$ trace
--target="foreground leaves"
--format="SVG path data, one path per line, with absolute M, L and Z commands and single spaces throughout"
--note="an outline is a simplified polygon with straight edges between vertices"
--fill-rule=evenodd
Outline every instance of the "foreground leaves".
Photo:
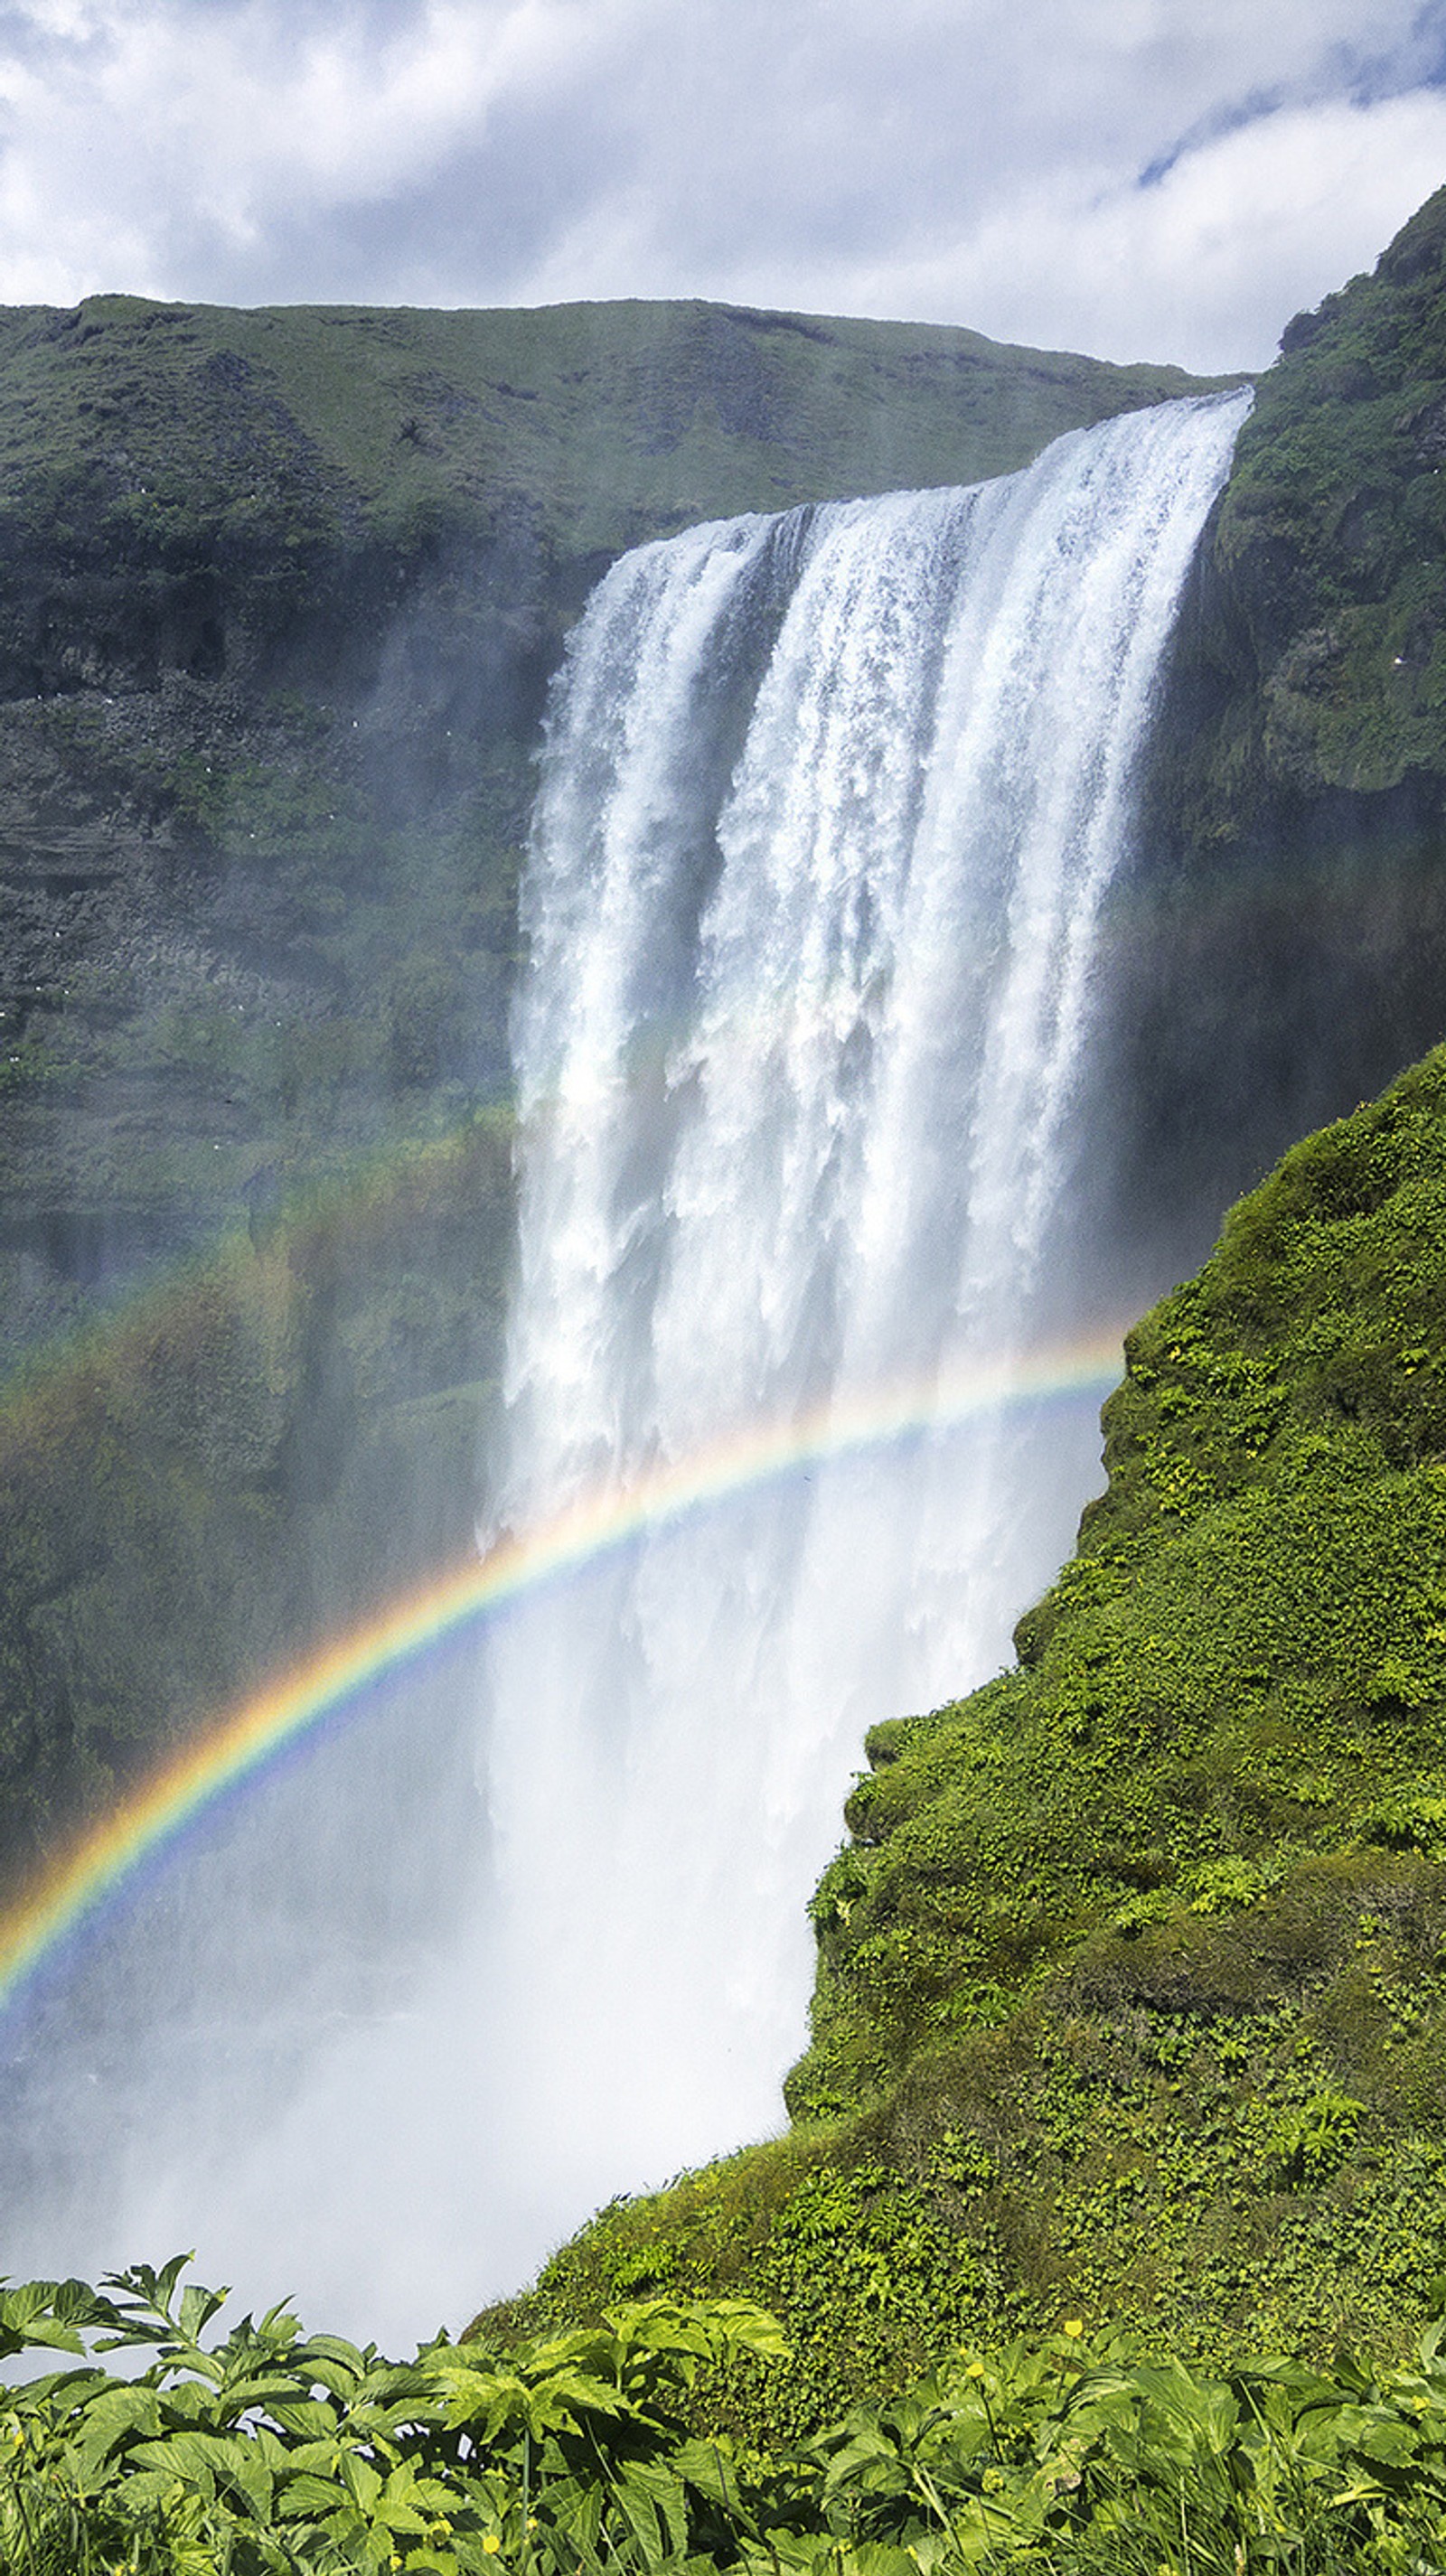
M 959 2576 L 1001 2565 L 1175 2576 L 1357 2567 L 1415 2576 L 1446 2558 L 1446 2328 L 1432 2327 L 1411 2368 L 1376 2377 L 1345 2354 L 1329 2376 L 1278 2358 L 1216 2376 L 1085 2339 L 1080 2328 L 990 2357 L 963 2355 L 889 2407 L 856 2410 L 799 2449 L 760 2460 L 690 2430 L 683 2410 L 698 2376 L 765 2364 L 783 2350 L 773 2319 L 736 2300 L 685 2307 L 657 2299 L 611 2310 L 597 2326 L 495 2353 L 438 2339 L 402 2365 L 331 2335 L 307 2336 L 284 2304 L 203 2342 L 226 2294 L 181 2283 L 183 2259 L 88 2284 L 30 2282 L 0 2291 L 0 2351 L 62 2351 L 73 2363 L 8 2389 L 0 2423 L 0 2570 L 7 2576 L 386 2576 L 582 2576 L 720 2567 L 754 2576 Z

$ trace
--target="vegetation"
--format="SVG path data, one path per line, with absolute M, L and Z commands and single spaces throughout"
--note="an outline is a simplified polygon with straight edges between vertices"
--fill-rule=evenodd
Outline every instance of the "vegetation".
M 661 526 L 855 492 L 977 479 L 1024 463 L 1063 429 L 1192 389 L 1182 370 L 1006 347 L 959 328 L 778 314 L 696 303 L 632 302 L 473 312 L 306 307 L 233 310 L 103 295 L 67 312 L 19 307 L 0 313 L 0 457 L 11 547 L 48 527 L 100 550 L 112 579 L 144 564 L 173 576 L 203 552 L 215 576 L 245 563 L 261 569 L 277 610 L 300 599 L 319 554 L 342 547 L 487 538 L 510 508 L 525 507 L 541 540 L 576 556 L 614 551 Z
M 1343 2352 L 1327 2374 L 1269 2357 L 1213 2375 L 1088 2340 L 1078 2319 L 1047 2340 L 988 2354 L 964 2352 L 887 2408 L 856 2407 L 807 2442 L 763 2453 L 690 2431 L 685 2408 L 700 2374 L 729 2364 L 766 2376 L 782 2352 L 774 2320 L 740 2302 L 628 2304 L 588 2329 L 495 2353 L 438 2339 L 400 2366 L 332 2335 L 306 2335 L 283 2306 L 209 2344 L 202 2339 L 225 2294 L 180 2285 L 181 2259 L 109 2279 L 99 2294 L 80 2282 L 19 2284 L 0 2299 L 0 2352 L 71 2351 L 79 2360 L 12 2389 L 0 2425 L 0 2552 L 16 2576 L 321 2576 L 403 2569 L 417 2576 L 478 2576 L 493 2568 L 536 2576 L 650 2576 L 733 2567 L 753 2576 L 964 2576 L 986 2567 L 1125 2576 L 1146 2568 L 1241 2576 L 1249 2569 L 1416 2571 L 1434 2563 L 1446 2538 L 1446 2364 L 1434 2326 L 1407 2367 L 1376 2375 Z M 102 2357 L 118 2349 L 156 2358 L 113 2376 Z
M 1217 830 L 1247 830 L 1251 804 L 1329 789 L 1381 794 L 1415 774 L 1438 781 L 1446 774 L 1446 633 L 1441 598 L 1446 549 L 1446 495 L 1440 468 L 1446 453 L 1446 189 L 1429 200 L 1388 247 L 1376 267 L 1288 326 L 1279 363 L 1263 377 L 1213 535 L 1211 563 L 1230 625 L 1251 656 L 1260 687 L 1248 698 L 1238 696 L 1207 757 Z
M 791 2134 L 598 2216 L 491 2325 L 526 2331 L 587 2318 L 616 2295 L 744 2295 L 777 2310 L 793 2351 L 762 2393 L 741 2385 L 720 2398 L 724 2418 L 758 2438 L 805 2431 L 857 2395 L 890 2396 L 958 2339 L 1048 2329 L 1069 2313 L 1220 2362 L 1255 2336 L 1323 2359 L 1339 2338 L 1393 2356 L 1421 2326 L 1446 2258 L 1446 1109 L 1446 1051 L 1439 1051 L 1376 1102 L 1301 1146 L 1230 1217 L 1212 1260 L 1129 1336 L 1126 1380 L 1105 1409 L 1109 1490 L 1084 1516 L 1078 1555 L 1017 1632 L 1019 1665 L 957 1705 L 875 1729 L 848 1813 L 850 1838 L 813 1900 L 819 1950 L 811 2048 L 788 2082 Z

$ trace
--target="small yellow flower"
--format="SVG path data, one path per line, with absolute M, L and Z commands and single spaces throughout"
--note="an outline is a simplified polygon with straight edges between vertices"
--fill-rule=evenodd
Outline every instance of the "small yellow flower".
M 974 2380 L 982 2379 L 985 2374 L 983 2364 L 976 2359 L 968 2365 L 966 2375 L 969 2379 Z
M 1085 2330 L 1083 2321 L 1076 2318 L 1072 2318 L 1064 2320 L 1062 2330 L 1065 2335 L 1073 2339 L 1081 2338 Z
M 501 2543 L 499 2537 L 493 2533 L 489 2533 L 484 2536 L 482 2547 L 485 2554 L 494 2555 L 500 2553 Z

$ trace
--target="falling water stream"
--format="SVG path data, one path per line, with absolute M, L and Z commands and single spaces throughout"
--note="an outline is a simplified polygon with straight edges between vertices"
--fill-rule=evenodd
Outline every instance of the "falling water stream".
M 934 1392 L 1099 1327 L 1084 1085 L 1106 1094 L 1091 1053 L 1100 909 L 1130 846 L 1131 795 L 1154 685 L 1189 562 L 1247 404 L 1238 396 L 1164 405 L 1067 436 L 1010 479 L 712 524 L 626 555 L 594 593 L 553 694 L 523 907 L 531 958 L 515 1010 L 522 1202 L 504 1415 L 489 1479 L 489 1527 L 516 1530 L 769 1426 L 840 1419 L 885 1390 L 911 1436 L 814 1460 L 605 1558 L 490 1632 L 480 1678 L 473 1886 L 461 1919 L 381 2005 L 336 2011 L 283 2081 L 256 2050 L 207 2073 L 194 2049 L 184 2117 L 162 2085 L 166 2030 L 137 2035 L 147 2074 L 118 2109 L 52 2077 L 34 2096 L 28 2251 L 52 2268 L 198 2244 L 207 2267 L 397 2341 L 514 2282 L 597 2201 L 778 2125 L 780 2076 L 805 2039 L 808 1889 L 838 1837 L 840 1803 L 871 1721 L 956 1694 L 1004 1658 L 1010 1622 L 1059 1562 L 1096 1469 L 1094 1407 L 1033 1400 L 971 1424 L 935 1419 Z M 119 2118 L 144 2145 L 102 2189 L 97 2138 Z M 103 1973 L 124 1990 L 123 1938 Z

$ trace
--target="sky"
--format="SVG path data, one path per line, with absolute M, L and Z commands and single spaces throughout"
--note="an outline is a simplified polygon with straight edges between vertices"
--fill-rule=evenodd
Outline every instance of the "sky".
M 23 0 L 0 6 L 0 302 L 72 304 L 94 291 L 240 304 L 316 301 L 478 306 L 685 295 L 795 310 L 962 323 L 1002 339 L 1217 370 L 1266 364 L 1287 319 L 1365 266 L 1446 174 L 1446 0 L 827 0 Z

